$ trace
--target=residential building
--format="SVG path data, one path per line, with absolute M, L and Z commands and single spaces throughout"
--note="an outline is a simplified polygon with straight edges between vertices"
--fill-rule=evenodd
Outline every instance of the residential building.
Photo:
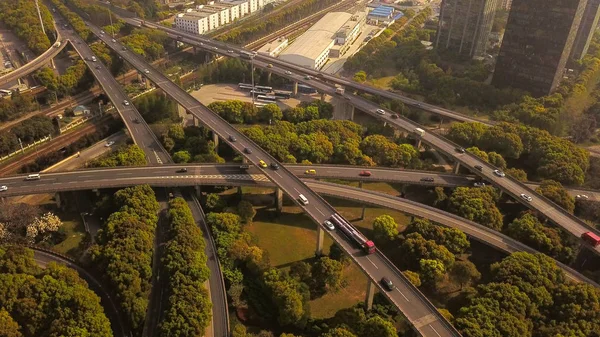
M 525 90 L 536 96 L 541 96 L 549 94 L 559 85 L 564 73 L 564 69 L 569 56 L 588 0 L 513 0 L 503 40 L 498 57 L 492 84 L 498 87 L 504 87 L 509 86 Z
M 510 10 L 512 2 L 512 0 L 500 0 L 499 7 L 501 9 L 508 11 Z
M 583 17 L 578 30 L 571 54 L 571 58 L 578 60 L 583 58 L 587 53 L 589 46 L 597 27 L 600 16 L 600 0 L 589 0 L 584 11 Z
M 366 19 L 364 12 L 354 15 L 349 13 L 339 12 L 332 12 L 327 14 L 293 42 L 287 49 L 280 53 L 279 58 L 311 69 L 320 69 L 327 61 L 330 57 L 338 57 L 346 52 L 349 46 L 356 38 L 359 34 Z
M 198 11 L 200 12 L 204 12 L 218 15 L 218 26 L 222 26 L 226 25 L 230 23 L 230 8 L 225 6 L 221 6 L 218 4 L 214 5 L 199 5 L 198 7 Z
M 177 14 L 175 18 L 175 28 L 189 33 L 199 34 L 203 34 L 207 32 L 211 29 L 209 23 L 209 16 L 205 13 L 201 13 L 190 11 L 189 12 Z M 213 24 L 214 27 L 214 21 Z
M 178 14 L 175 19 L 175 27 L 186 32 L 197 34 L 202 34 L 228 24 L 234 21 L 259 10 L 266 4 L 273 1 L 267 0 L 224 0 L 220 2 L 209 1 L 206 5 L 199 5 L 194 9 L 188 9 L 183 13 Z
M 442 49 L 447 49 L 471 58 L 484 55 L 485 53 L 497 5 L 497 0 L 443 0 L 440 11 L 440 16 L 437 34 L 435 41 L 435 48 Z

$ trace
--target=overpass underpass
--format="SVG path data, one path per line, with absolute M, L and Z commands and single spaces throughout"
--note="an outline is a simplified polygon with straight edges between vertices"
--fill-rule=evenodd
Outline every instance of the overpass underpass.
M 268 179 L 257 170 L 252 170 L 247 173 L 241 172 L 238 165 L 216 164 L 187 166 L 188 173 L 175 173 L 182 166 L 174 165 L 154 167 L 92 169 L 44 174 L 40 180 L 23 183 L 24 175 L 0 178 L 0 185 L 8 185 L 10 190 L 3 192 L 2 196 L 12 196 L 43 193 L 53 193 L 65 191 L 111 188 L 120 188 L 133 185 L 146 184 L 156 187 L 178 187 L 208 185 L 231 186 L 255 186 L 276 187 Z M 507 253 L 522 251 L 532 253 L 539 252 L 518 241 L 489 228 L 458 216 L 420 203 L 382 193 L 331 183 L 316 181 L 305 181 L 308 186 L 319 193 L 333 197 L 392 209 L 415 216 L 428 219 L 436 223 L 449 227 L 458 228 L 474 239 Z M 573 269 L 556 260 L 557 265 L 562 268 L 571 280 L 588 283 L 597 287 L 600 285 Z

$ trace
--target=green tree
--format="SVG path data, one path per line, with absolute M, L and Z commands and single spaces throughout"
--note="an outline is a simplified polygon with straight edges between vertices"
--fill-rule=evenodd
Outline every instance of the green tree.
M 465 233 L 455 228 L 450 228 L 439 226 L 432 224 L 428 219 L 417 218 L 411 222 L 403 233 L 405 235 L 412 233 L 419 233 L 427 240 L 434 240 L 437 244 L 445 246 L 450 251 L 454 254 L 460 254 L 470 247 L 470 243 Z
M 354 74 L 353 80 L 360 83 L 364 83 L 367 79 L 367 75 L 366 72 L 362 71 L 359 71 Z
M 535 191 L 539 193 L 548 198 L 572 214 L 575 209 L 575 200 L 562 185 L 562 184 L 556 181 L 550 180 L 544 180 L 541 184 Z
M 402 253 L 402 258 L 409 269 L 417 269 L 420 265 L 420 260 L 425 259 L 434 259 L 440 261 L 443 265 L 447 267 L 451 266 L 454 262 L 455 257 L 446 247 L 438 245 L 432 240 L 426 240 L 418 233 L 413 233 L 406 235 L 406 239 L 401 243 L 400 250 Z
M 258 120 L 262 122 L 268 123 L 270 121 L 277 121 L 283 119 L 283 114 L 281 110 L 278 105 L 273 103 L 274 104 L 268 104 L 260 108 L 258 112 Z
M 19 330 L 20 328 L 18 323 L 14 321 L 8 312 L 1 308 L 0 313 L 0 336 L 7 337 L 21 337 L 23 336 Z
M 371 157 L 378 164 L 383 166 L 400 167 L 410 167 L 419 157 L 417 150 L 412 146 L 408 144 L 403 144 L 399 145 L 392 142 L 382 135 L 372 135 L 364 138 L 360 146 L 363 153 Z
M 398 225 L 392 217 L 384 214 L 374 219 L 373 226 L 374 236 L 377 241 L 382 242 L 386 242 L 393 241 L 399 233 Z
M 467 219 L 471 220 L 494 229 L 499 230 L 503 227 L 503 217 L 495 203 L 496 194 L 492 187 L 478 188 L 459 187 L 450 195 L 448 205 L 449 211 Z
M 325 256 L 318 259 L 312 267 L 311 274 L 317 287 L 325 291 L 336 291 L 341 289 L 343 280 L 342 275 L 342 264 L 338 261 L 329 258 Z
M 219 194 L 213 193 L 207 194 L 207 198 L 205 203 L 207 208 L 212 211 L 219 211 L 223 209 L 226 205 Z
M 518 240 L 535 249 L 560 259 L 564 261 L 568 261 L 574 257 L 574 253 L 572 249 L 563 245 L 560 231 L 554 228 L 544 226 L 533 214 L 527 213 L 521 217 L 514 220 L 507 226 L 506 233 L 510 236 Z
M 466 147 L 470 147 L 479 144 L 481 138 L 486 131 L 486 125 L 479 123 L 452 123 L 448 132 L 447 137 L 451 140 L 460 144 Z
M 183 150 L 181 151 L 175 152 L 172 157 L 175 163 L 186 163 L 190 161 L 191 157 L 190 153 L 187 151 Z
M 247 201 L 243 200 L 238 204 L 237 208 L 237 212 L 244 223 L 247 223 L 252 222 L 253 219 L 256 214 L 256 211 L 251 203 Z
M 528 181 L 527 174 L 524 170 L 520 169 L 512 168 L 508 168 L 504 170 L 504 173 L 514 178 L 519 181 L 524 182 Z
M 142 149 L 138 146 L 134 144 L 124 147 L 120 147 L 117 151 L 113 152 L 102 158 L 97 159 L 89 164 L 90 167 L 108 167 L 131 166 L 142 166 L 147 165 L 146 156 Z
M 407 279 L 416 287 L 420 287 L 421 286 L 421 282 L 419 274 L 415 272 L 408 270 L 402 272 Z
M 357 336 L 347 329 L 338 327 L 333 329 L 328 332 L 321 335 L 321 337 L 357 337 Z
M 365 322 L 363 334 L 366 336 L 391 337 L 397 337 L 397 332 L 392 322 L 385 319 L 380 316 L 375 316 L 370 318 Z
M 452 279 L 460 285 L 461 291 L 465 285 L 468 285 L 472 282 L 477 282 L 481 278 L 481 274 L 473 263 L 469 261 L 462 261 L 458 260 L 452 265 L 449 270 L 449 274 Z
M 419 261 L 420 267 L 420 279 L 425 283 L 430 285 L 434 285 L 444 274 L 446 270 L 443 263 L 438 260 L 426 259 L 422 259 Z
M 269 290 L 278 312 L 277 318 L 279 323 L 284 326 L 288 325 L 299 324 L 305 318 L 308 313 L 308 308 L 307 304 L 309 296 L 303 295 L 303 291 L 300 283 L 296 280 L 275 269 L 271 269 L 264 273 L 264 281 Z

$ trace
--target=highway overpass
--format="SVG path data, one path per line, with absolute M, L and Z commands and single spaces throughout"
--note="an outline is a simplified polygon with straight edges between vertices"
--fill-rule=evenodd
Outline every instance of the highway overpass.
M 206 185 L 233 186 L 260 186 L 271 187 L 275 186 L 257 169 L 241 170 L 239 165 L 227 164 L 186 165 L 187 172 L 177 172 L 183 165 L 168 165 L 152 167 L 88 169 L 68 172 L 46 173 L 38 180 L 24 182 L 25 175 L 0 178 L 0 185 L 6 185 L 10 189 L 1 196 L 12 196 L 41 193 L 51 193 L 78 190 L 84 190 L 108 188 L 120 188 L 133 185 L 146 184 L 156 187 L 180 187 Z M 448 227 L 458 228 L 474 239 L 508 253 L 522 251 L 532 253 L 539 252 L 518 241 L 487 227 L 442 210 L 403 198 L 396 197 L 386 194 L 348 186 L 317 181 L 306 181 L 307 186 L 321 194 L 392 209 L 426 219 Z M 343 173 L 343 168 L 334 166 L 326 168 L 336 172 L 327 174 L 338 179 L 357 179 L 369 181 L 368 177 L 360 177 L 351 171 Z M 585 282 L 600 287 L 593 281 L 571 268 L 557 261 L 556 263 L 563 269 L 571 280 Z M 299 175 L 303 174 L 305 166 L 288 166 Z M 396 181 L 411 181 L 409 172 L 409 178 L 396 178 Z M 414 179 L 414 184 L 421 184 L 420 180 Z M 310 175 L 305 177 L 314 179 L 318 177 Z

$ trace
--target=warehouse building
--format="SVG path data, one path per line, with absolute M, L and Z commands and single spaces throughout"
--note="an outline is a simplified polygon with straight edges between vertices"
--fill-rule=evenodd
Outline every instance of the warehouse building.
M 389 6 L 378 6 L 370 12 L 367 17 L 368 21 L 376 25 L 383 23 L 386 24 L 392 22 L 394 15 L 394 8 Z
M 324 66 L 330 56 L 337 57 L 344 54 L 350 45 L 360 33 L 361 29 L 364 24 L 366 19 L 364 14 L 359 14 L 353 15 L 349 13 L 339 12 L 333 12 L 327 14 L 307 31 L 299 37 L 286 49 L 280 54 L 279 58 L 312 69 L 319 69 Z
M 272 41 L 261 47 L 258 51 L 259 54 L 265 55 L 273 57 L 277 57 L 281 52 L 283 50 L 288 46 L 288 39 L 284 37 L 281 37 L 276 40 Z

